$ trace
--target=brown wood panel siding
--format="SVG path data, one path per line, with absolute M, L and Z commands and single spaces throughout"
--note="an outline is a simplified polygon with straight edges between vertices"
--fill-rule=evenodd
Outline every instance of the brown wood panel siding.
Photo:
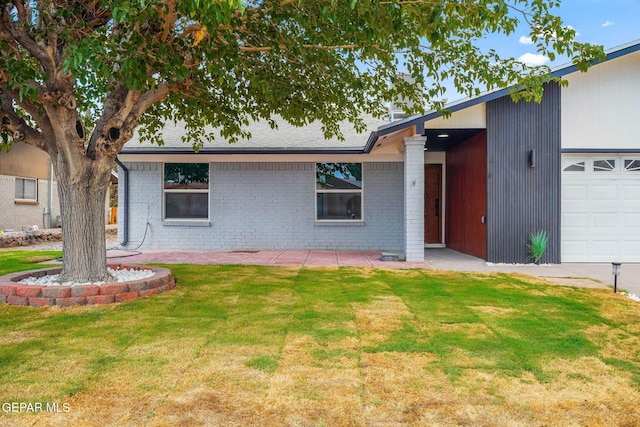
M 561 187 L 560 88 L 555 84 L 548 84 L 541 103 L 514 102 L 508 96 L 489 102 L 487 108 L 488 175 L 487 180 L 488 214 L 487 233 L 488 243 L 487 261 L 494 262 L 523 263 L 532 261 L 527 247 L 530 233 L 539 230 L 546 230 L 550 236 L 549 246 L 542 260 L 543 263 L 560 263 L 560 195 Z M 536 150 L 536 167 L 529 167 L 529 150 Z
M 447 151 L 446 156 L 446 227 L 445 239 L 446 246 L 457 251 L 486 259 L 487 253 L 486 224 L 482 223 L 482 217 L 486 215 L 487 203 L 487 136 L 484 131 Z

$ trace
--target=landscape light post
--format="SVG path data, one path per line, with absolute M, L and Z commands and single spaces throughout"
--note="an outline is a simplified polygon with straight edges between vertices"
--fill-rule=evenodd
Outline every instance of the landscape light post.
M 621 263 L 613 262 L 612 265 L 612 272 L 614 276 L 614 293 L 617 293 L 617 278 L 619 274 L 620 276 Z

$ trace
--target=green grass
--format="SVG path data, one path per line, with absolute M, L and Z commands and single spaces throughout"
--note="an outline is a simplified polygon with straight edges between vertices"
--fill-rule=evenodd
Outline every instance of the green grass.
M 42 268 L 42 267 L 34 264 L 46 261 L 49 261 L 61 258 L 63 252 L 59 251 L 43 251 L 5 250 L 0 252 L 0 275 L 21 271 Z
M 274 357 L 268 356 L 257 356 L 253 358 L 246 361 L 245 364 L 246 366 L 261 370 L 269 373 L 275 371 L 278 365 Z
M 443 366 L 450 369 L 457 365 L 456 358 L 449 356 L 457 350 L 489 361 L 484 365 L 487 369 L 518 374 L 522 371 L 530 371 L 541 380 L 547 377 L 542 368 L 543 363 L 556 357 L 573 358 L 597 355 L 598 347 L 589 340 L 584 331 L 592 325 L 610 323 L 598 313 L 598 304 L 596 300 L 581 302 L 572 298 L 573 289 L 565 290 L 566 295 L 560 296 L 544 294 L 545 286 L 529 284 L 502 274 L 479 282 L 472 274 L 463 274 L 456 277 L 437 277 L 420 274 L 414 278 L 397 281 L 393 280 L 393 273 L 385 273 L 393 290 L 411 310 L 415 317 L 406 322 L 405 327 L 369 351 L 409 351 L 428 352 L 438 355 Z M 491 313 L 485 313 L 477 307 L 494 307 Z M 495 311 L 501 311 L 506 314 L 496 316 Z
M 289 369 L 294 356 L 317 368 L 342 369 L 358 367 L 365 355 L 385 354 L 426 355 L 432 358 L 426 371 L 443 373 L 449 385 L 464 386 L 470 372 L 479 372 L 504 378 L 524 378 L 528 374 L 541 384 L 559 382 L 564 370 L 554 367 L 554 361 L 599 360 L 635 387 L 640 388 L 639 316 L 637 303 L 599 290 L 549 286 L 501 274 L 488 276 L 460 273 L 436 273 L 419 270 L 400 271 L 351 268 L 329 269 L 309 269 L 245 266 L 170 265 L 179 285 L 171 292 L 118 305 L 66 308 L 27 308 L 0 304 L 0 401 L 63 400 L 67 397 L 93 393 L 127 377 L 131 390 L 148 393 L 179 389 L 182 383 L 171 376 L 199 365 L 202 371 L 199 383 L 215 386 L 235 375 L 233 370 L 207 372 L 205 368 L 234 356 L 240 360 L 235 369 L 255 370 L 267 376 Z M 0 252 L 0 274 L 32 268 L 31 259 L 57 253 Z M 364 308 L 376 315 L 375 307 L 383 301 L 393 301 L 404 309 L 379 313 L 391 316 L 380 328 L 363 326 Z M 236 380 L 250 389 L 263 390 L 267 385 L 239 374 Z M 571 380 L 590 380 L 591 373 L 567 373 Z M 315 395 L 320 392 L 304 388 L 304 395 Z

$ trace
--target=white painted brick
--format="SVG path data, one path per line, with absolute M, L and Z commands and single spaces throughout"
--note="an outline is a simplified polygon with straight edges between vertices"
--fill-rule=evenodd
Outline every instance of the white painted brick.
M 404 221 L 405 225 L 404 234 L 404 245 L 405 259 L 408 261 L 424 261 L 424 149 L 425 137 L 408 137 L 404 139 L 405 148 L 404 175 Z
M 264 249 L 334 249 L 403 250 L 403 163 L 364 163 L 363 168 L 364 191 L 363 198 L 364 226 L 339 226 L 315 225 L 315 163 L 302 163 L 212 163 L 210 167 L 210 227 L 172 227 L 163 225 L 161 220 L 162 176 L 162 164 L 131 163 L 126 165 L 130 171 L 130 203 L 129 248 L 136 247 L 142 242 L 147 220 L 151 225 L 141 249 L 212 250 Z M 124 206 L 122 189 L 120 185 L 120 207 Z M 122 236 L 123 221 L 119 217 L 119 232 Z M 121 207 L 119 215 L 125 211 Z

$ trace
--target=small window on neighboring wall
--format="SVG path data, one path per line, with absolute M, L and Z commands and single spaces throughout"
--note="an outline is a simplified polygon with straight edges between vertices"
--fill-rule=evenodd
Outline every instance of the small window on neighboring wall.
M 362 163 L 316 163 L 316 220 L 362 220 Z
M 163 188 L 164 196 L 164 210 L 163 219 L 170 220 L 200 220 L 209 218 L 209 164 L 205 163 L 165 163 L 164 168 Z
M 615 159 L 604 159 L 600 160 L 594 160 L 593 163 L 593 171 L 596 172 L 606 172 L 615 171 L 615 167 L 616 163 Z
M 624 162 L 624 167 L 625 171 L 630 172 L 640 172 L 640 159 L 625 159 Z
M 32 202 L 37 201 L 37 179 L 19 178 L 15 178 L 15 197 L 16 201 L 23 201 Z
M 585 160 L 567 159 L 566 159 L 564 163 L 564 166 L 563 171 L 568 172 L 585 172 L 585 164 L 586 164 Z

